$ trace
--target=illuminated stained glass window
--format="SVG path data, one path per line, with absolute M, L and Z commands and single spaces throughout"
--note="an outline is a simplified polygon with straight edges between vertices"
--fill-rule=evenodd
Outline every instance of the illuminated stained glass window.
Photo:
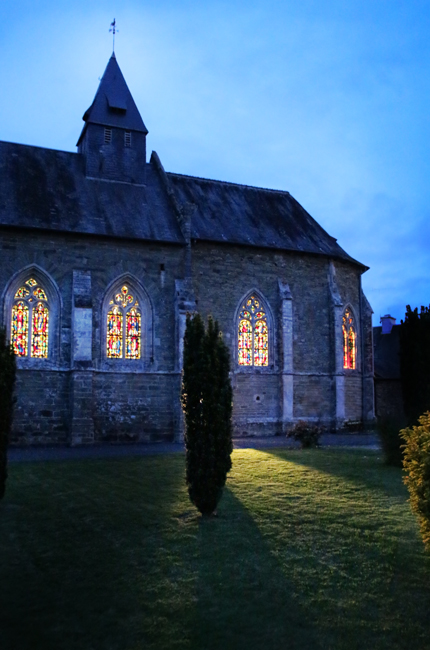
M 238 361 L 239 365 L 248 366 L 268 366 L 268 327 L 266 315 L 258 299 L 253 296 L 246 300 L 239 315 L 238 338 Z
M 125 359 L 140 359 L 140 340 L 141 316 L 137 309 L 133 306 L 126 314 L 126 340 Z
M 114 306 L 108 313 L 107 318 L 107 358 L 122 358 L 122 346 L 123 332 L 122 328 L 123 316 L 118 306 Z
M 19 357 L 47 358 L 49 347 L 49 308 L 47 295 L 43 288 L 37 286 L 37 281 L 33 278 L 29 278 L 15 293 L 11 311 L 11 340 L 14 353 Z M 37 287 L 32 293 L 27 287 Z M 45 302 L 37 302 L 41 300 Z
M 11 330 L 11 335 L 12 345 L 15 355 L 20 356 L 27 356 L 28 352 L 28 331 L 29 309 L 24 303 L 23 301 L 19 301 L 12 307 Z
M 107 315 L 106 352 L 109 359 L 123 359 L 132 360 L 141 358 L 141 314 L 138 302 L 133 295 L 129 293 L 129 288 L 124 284 L 119 292 L 115 293 L 109 304 L 110 308 Z
M 48 340 L 49 318 L 49 314 L 47 306 L 40 302 L 32 309 L 32 325 L 31 348 L 31 356 L 35 358 L 47 358 L 48 354 Z
M 347 369 L 356 369 L 356 335 L 354 318 L 350 310 L 346 309 L 343 316 L 342 328 L 343 338 L 343 367 Z

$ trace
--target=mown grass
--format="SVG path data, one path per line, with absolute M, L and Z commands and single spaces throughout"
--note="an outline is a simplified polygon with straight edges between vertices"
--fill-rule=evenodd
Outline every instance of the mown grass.
M 0 650 L 138 650 L 149 649 L 242 650 L 278 650 L 282 648 L 361 649 L 429 649 L 430 559 L 425 553 L 398 469 L 384 466 L 377 451 L 327 450 L 234 451 L 233 465 L 217 518 L 202 519 L 189 502 L 184 482 L 184 457 L 180 455 L 119 459 L 11 464 L 6 497 L 0 505 Z

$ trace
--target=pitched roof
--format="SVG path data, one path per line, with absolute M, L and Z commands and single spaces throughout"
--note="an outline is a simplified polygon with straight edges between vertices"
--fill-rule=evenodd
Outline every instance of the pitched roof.
M 336 239 L 330 236 L 288 192 L 260 188 L 175 174 L 167 173 L 178 202 L 191 204 L 195 206 L 191 221 L 191 237 L 195 239 L 242 244 L 261 247 L 328 255 L 353 262 L 367 268 L 349 256 L 337 243 Z
M 184 243 L 177 219 L 158 174 L 152 165 L 146 164 L 146 186 L 86 179 L 83 154 L 78 154 L 4 142 L 0 142 L 0 225 L 98 235 L 143 240 L 176 243 Z
M 148 132 L 126 83 L 118 64 L 116 60 L 115 54 L 112 54 L 102 78 L 95 96 L 91 105 L 84 114 L 83 119 L 87 124 L 97 124 L 110 127 L 118 127 L 126 130 L 144 132 L 146 135 Z M 85 125 L 78 142 L 79 144 L 87 125 Z

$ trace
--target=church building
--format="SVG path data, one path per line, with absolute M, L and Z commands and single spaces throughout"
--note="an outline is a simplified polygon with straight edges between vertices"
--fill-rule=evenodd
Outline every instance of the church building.
M 372 336 L 371 309 L 362 291 L 361 276 L 368 268 L 349 256 L 288 192 L 265 189 L 166 172 L 155 151 L 147 163 L 146 138 L 148 132 L 113 53 L 92 103 L 83 116 L 84 126 L 74 153 L 0 141 L 0 317 L 17 358 L 16 402 L 12 438 L 13 444 L 90 444 L 105 441 L 179 441 L 184 434 L 180 400 L 183 339 L 187 313 L 198 312 L 205 318 L 211 314 L 218 322 L 231 355 L 234 436 L 271 436 L 283 434 L 300 419 L 339 429 L 350 423 L 365 423 L 374 420 Z

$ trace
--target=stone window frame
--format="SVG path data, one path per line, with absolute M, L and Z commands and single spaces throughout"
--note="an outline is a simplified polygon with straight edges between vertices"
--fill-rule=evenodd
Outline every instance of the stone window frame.
M 37 285 L 44 290 L 46 294 L 49 311 L 48 354 L 47 358 L 36 358 L 29 356 L 23 357 L 15 356 L 17 369 L 49 369 L 60 365 L 60 345 L 61 317 L 63 310 L 63 306 L 60 291 L 55 281 L 49 273 L 37 265 L 33 264 L 25 267 L 16 272 L 9 281 L 2 295 L 3 311 L 3 323 L 6 329 L 7 340 L 11 340 L 11 316 L 15 293 L 31 276 L 37 281 Z
M 276 370 L 275 353 L 275 322 L 272 311 L 268 301 L 259 289 L 253 288 L 242 296 L 235 311 L 234 320 L 234 368 L 236 373 L 252 374 L 271 373 Z M 238 355 L 238 326 L 243 304 L 253 296 L 258 299 L 260 303 L 263 307 L 266 315 L 266 320 L 268 328 L 268 360 L 269 362 L 267 366 L 245 366 L 239 364 Z
M 359 319 L 357 318 L 356 311 L 349 302 L 343 306 L 340 317 L 340 330 L 342 339 L 341 342 L 342 356 L 341 365 L 343 372 L 347 375 L 359 374 L 361 371 L 361 365 L 360 344 L 360 336 Z M 343 332 L 342 327 L 344 314 L 348 309 L 352 314 L 354 323 L 354 327 L 356 338 L 355 337 L 356 352 L 355 356 L 356 362 L 356 367 L 352 369 L 353 368 L 344 368 L 344 349 Z
M 149 369 L 154 359 L 154 311 L 152 302 L 147 291 L 141 282 L 134 276 L 130 274 L 123 274 L 110 282 L 103 296 L 100 307 L 100 330 L 101 334 L 100 343 L 100 350 L 101 368 L 105 370 L 140 372 Z M 141 359 L 108 358 L 106 349 L 107 335 L 107 314 L 112 306 L 110 302 L 113 298 L 121 289 L 125 285 L 129 288 L 129 293 L 137 298 L 141 315 Z

